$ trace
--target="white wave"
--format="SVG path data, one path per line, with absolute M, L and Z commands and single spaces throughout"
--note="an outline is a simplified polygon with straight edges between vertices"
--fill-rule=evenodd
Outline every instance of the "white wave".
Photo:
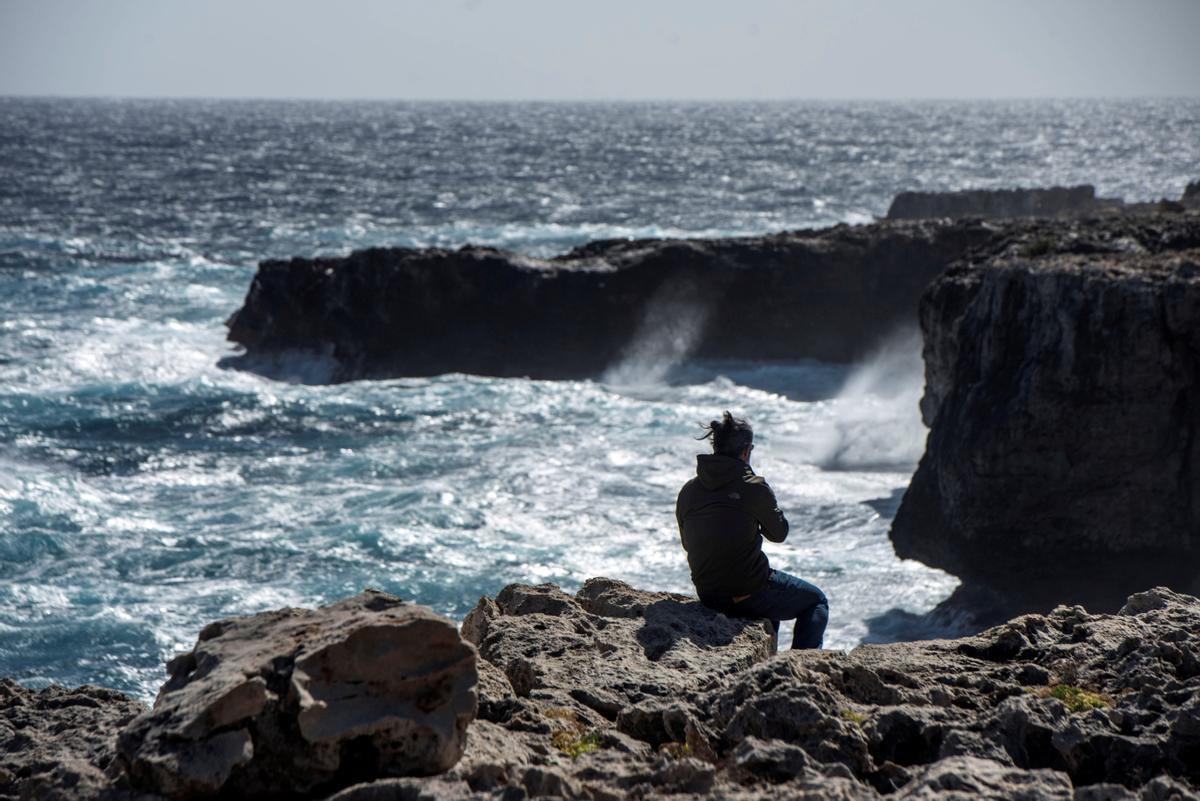
M 684 362 L 692 352 L 703 331 L 708 309 L 700 297 L 699 289 L 690 283 L 683 284 L 669 282 L 660 288 L 646 306 L 638 331 L 618 362 L 606 370 L 602 378 L 603 383 L 615 386 L 641 386 L 661 384 L 671 370 Z
M 899 333 L 888 341 L 876 354 L 854 369 L 836 398 L 824 405 L 826 420 L 814 433 L 810 444 L 813 462 L 827 469 L 914 469 L 923 452 L 926 432 L 920 418 L 919 405 L 924 380 L 920 334 L 914 330 Z
M 232 355 L 222 358 L 218 365 L 231 368 L 289 384 L 306 385 L 325 385 L 332 381 L 338 369 L 338 364 L 332 353 L 332 344 L 321 351 L 297 349 L 288 349 L 269 354 L 250 357 L 242 355 Z

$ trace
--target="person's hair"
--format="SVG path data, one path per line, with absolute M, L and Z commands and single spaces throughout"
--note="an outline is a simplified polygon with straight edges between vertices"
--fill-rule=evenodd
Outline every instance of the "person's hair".
M 733 417 L 729 411 L 724 411 L 721 421 L 713 420 L 708 425 L 700 424 L 705 430 L 704 434 L 696 438 L 702 440 L 707 439 L 711 441 L 714 453 L 727 456 L 740 457 L 745 450 L 753 441 L 753 429 L 746 420 Z

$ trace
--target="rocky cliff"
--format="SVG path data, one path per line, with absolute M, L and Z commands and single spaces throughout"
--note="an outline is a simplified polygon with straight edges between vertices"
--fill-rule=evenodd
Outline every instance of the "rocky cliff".
M 741 239 L 595 242 L 557 258 L 542 261 L 488 248 L 467 247 L 457 250 L 372 249 L 341 258 L 263 262 L 241 307 L 229 320 L 229 339 L 245 347 L 245 356 L 230 363 L 271 372 L 274 358 L 294 353 L 315 354 L 331 360 L 333 381 L 453 372 L 548 378 L 591 377 L 631 357 L 657 364 L 687 357 L 774 360 L 809 358 L 841 362 L 864 355 L 899 326 L 912 324 L 920 291 L 948 264 L 995 233 L 980 223 L 930 222 L 851 227 Z
M 1090 215 L 1108 209 L 1120 208 L 1122 201 L 1097 197 L 1093 185 L 1080 185 L 1071 187 L 1029 188 L 986 190 L 967 190 L 952 192 L 903 192 L 895 197 L 886 215 L 889 220 L 944 218 L 981 218 L 1046 217 L 1061 215 Z
M 924 293 L 919 310 L 927 378 L 921 413 L 930 430 L 926 449 L 890 533 L 898 556 L 917 559 L 997 591 L 1012 608 L 1045 609 L 1058 602 L 1079 601 L 1099 609 L 1115 609 L 1127 594 L 1159 583 L 1194 591 L 1200 565 L 1200 267 L 1200 217 L 1190 214 L 1131 217 L 1098 223 L 1039 224 L 949 269 Z
M 886 216 L 888 220 L 957 219 L 1070 218 L 1083 219 L 1127 214 L 1140 215 L 1162 212 L 1178 212 L 1200 204 L 1200 181 L 1187 184 L 1180 200 L 1164 198 L 1156 202 L 1142 202 L 1126 203 L 1123 199 L 1096 196 L 1094 186 L 1088 184 L 1069 187 L 962 190 L 946 192 L 902 192 L 893 199 Z
M 478 648 L 477 683 L 441 682 L 437 675 L 465 675 L 426 647 L 421 633 L 401 641 L 386 619 L 407 609 L 386 595 L 359 596 L 312 617 L 288 609 L 220 626 L 197 644 L 195 668 L 176 661 L 156 708 L 129 723 L 138 706 L 118 694 L 93 688 L 32 690 L 0 682 L 0 797 L 120 801 L 244 797 L 292 799 L 325 797 L 304 779 L 328 772 L 332 757 L 353 761 L 358 784 L 324 784 L 329 801 L 552 797 L 588 799 L 721 797 L 731 799 L 1074 799 L 1078 801 L 1195 798 L 1200 781 L 1200 599 L 1158 589 L 1134 595 L 1116 615 L 1093 615 L 1076 606 L 1019 618 L 976 636 L 958 640 L 861 646 L 850 652 L 802 651 L 777 654 L 765 623 L 726 619 L 684 596 L 641 591 L 610 579 L 591 579 L 573 596 L 551 585 L 506 587 L 495 599 L 483 599 L 463 624 L 463 635 Z M 228 751 L 195 747 L 198 738 L 251 729 L 255 746 L 273 736 L 297 736 L 295 752 L 267 752 L 268 765 L 291 765 L 273 784 L 133 789 L 126 741 L 152 733 L 160 766 L 202 766 Z M 297 636 L 302 618 L 315 624 L 292 669 L 326 688 L 307 699 L 327 728 L 342 726 L 341 748 L 315 751 L 274 713 L 248 713 L 247 686 L 287 670 L 287 653 L 262 664 L 260 640 L 279 645 Z M 364 748 L 348 721 L 368 732 L 398 731 L 404 717 L 476 705 L 479 715 L 468 725 L 462 757 L 436 777 L 387 777 L 407 770 L 413 737 L 397 737 L 388 748 Z M 311 671 L 317 651 L 330 655 L 333 618 L 354 622 L 336 654 Z M 188 686 L 189 705 L 163 701 Z M 289 701 L 304 706 L 306 695 L 299 691 Z M 285 706 L 286 692 L 267 705 Z M 185 726 L 177 712 L 190 707 Z
M 1200 207 L 1200 181 L 1196 181 L 1187 184 L 1180 202 L 1185 206 L 1190 207 Z
M 950 264 L 1017 239 L 1036 243 L 1036 236 L 1104 239 L 1116 224 L 1131 230 L 1156 217 L 1164 227 L 1184 215 L 1185 203 L 1128 205 L 1096 198 L 1091 186 L 1060 189 L 899 195 L 890 216 L 940 218 L 716 240 L 598 241 L 546 261 L 494 249 L 467 246 L 458 250 L 372 249 L 337 258 L 262 262 L 240 309 L 228 319 L 229 339 L 245 349 L 224 364 L 286 377 L 295 357 L 317 358 L 326 372 L 308 372 L 306 380 L 339 381 L 455 372 L 554 379 L 596 377 L 615 366 L 635 362 L 657 367 L 687 358 L 850 361 L 868 354 L 898 329 L 913 324 L 921 291 Z M 1052 220 L 1033 219 L 1064 210 L 1074 215 Z

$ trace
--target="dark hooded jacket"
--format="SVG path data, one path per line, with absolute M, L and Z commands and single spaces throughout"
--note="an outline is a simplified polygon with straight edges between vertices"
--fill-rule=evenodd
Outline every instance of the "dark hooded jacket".
M 774 542 L 783 542 L 788 532 L 788 522 L 779 508 L 773 492 L 762 477 L 756 475 L 747 463 L 737 458 L 723 455 L 698 455 L 697 460 L 697 476 L 683 486 L 677 500 L 676 515 L 693 582 L 700 597 L 724 600 L 752 593 L 766 585 L 770 574 L 768 559 L 761 549 L 763 536 Z

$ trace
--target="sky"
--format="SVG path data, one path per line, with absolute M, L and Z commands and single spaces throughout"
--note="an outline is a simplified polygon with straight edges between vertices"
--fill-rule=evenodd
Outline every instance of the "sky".
M 183 97 L 458 99 L 467 100 L 830 99 L 1200 96 L 1200 0 L 591 0 L 113 0 L 0 0 L 0 95 Z

